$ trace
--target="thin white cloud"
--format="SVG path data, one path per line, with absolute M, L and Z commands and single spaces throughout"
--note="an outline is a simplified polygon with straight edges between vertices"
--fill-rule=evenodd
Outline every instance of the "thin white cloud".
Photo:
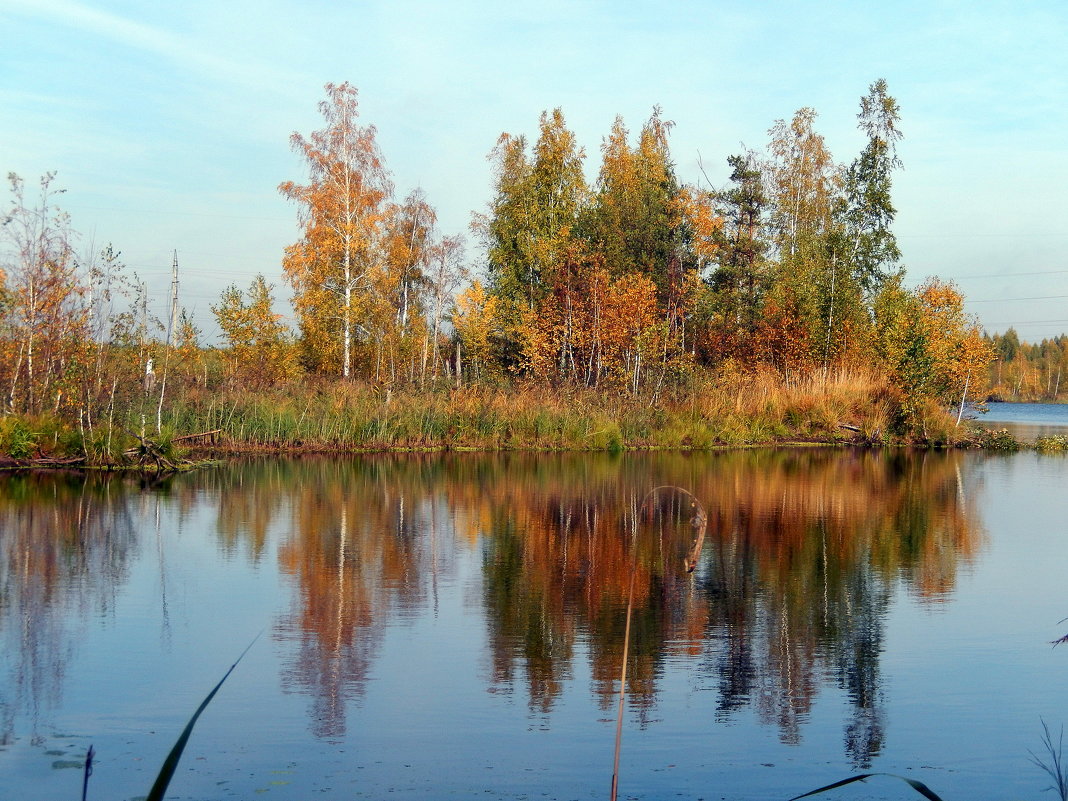
M 252 86 L 261 86 L 267 81 L 292 77 L 292 72 L 283 73 L 263 64 L 254 65 L 222 57 L 179 35 L 71 0 L 0 0 L 0 8 L 15 12 L 25 17 L 58 23 L 81 32 L 91 33 L 129 47 L 165 58 L 179 68 L 201 73 L 214 79 Z

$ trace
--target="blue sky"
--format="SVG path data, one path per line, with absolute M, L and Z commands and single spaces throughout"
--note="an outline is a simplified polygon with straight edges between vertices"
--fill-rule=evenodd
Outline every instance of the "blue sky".
M 179 252 L 182 303 L 196 314 L 209 341 L 216 332 L 208 306 L 230 282 L 246 287 L 256 273 L 263 273 L 282 296 L 281 249 L 297 239 L 296 209 L 276 192 L 280 181 L 305 178 L 288 136 L 317 129 L 323 83 L 349 81 L 360 89 L 362 120 L 375 125 L 400 198 L 419 185 L 437 208 L 444 233 L 466 232 L 472 211 L 484 211 L 492 189 L 487 155 L 501 132 L 535 134 L 540 111 L 559 106 L 586 150 L 589 177 L 597 172 L 600 144 L 618 113 L 636 131 L 657 103 L 675 124 L 671 148 L 682 181 L 701 182 L 698 159 L 717 186 L 726 180 L 726 157 L 743 146 L 763 148 L 773 121 L 808 105 L 820 112 L 817 125 L 838 161 L 850 162 L 864 145 L 854 115 L 871 81 L 883 77 L 901 106 L 905 169 L 895 177 L 896 231 L 912 285 L 931 275 L 956 280 L 984 325 L 992 331 L 1014 326 L 1029 341 L 1068 331 L 1068 3 L 1051 2 L 675 2 L 341 2 L 335 0 L 148 3 L 75 0 L 0 0 L 0 168 L 31 181 L 53 169 L 83 249 L 112 242 L 163 306 L 169 289 L 171 253 Z

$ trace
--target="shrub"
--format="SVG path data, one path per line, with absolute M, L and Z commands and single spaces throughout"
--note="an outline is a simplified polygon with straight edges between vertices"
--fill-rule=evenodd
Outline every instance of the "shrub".
M 1002 451 L 1018 451 L 1021 446 L 1019 441 L 1006 429 L 992 429 L 974 428 L 965 444 L 987 450 Z
M 33 457 L 37 451 L 38 435 L 29 428 L 23 420 L 11 417 L 5 417 L 0 420 L 0 452 L 5 454 L 14 459 L 23 460 Z

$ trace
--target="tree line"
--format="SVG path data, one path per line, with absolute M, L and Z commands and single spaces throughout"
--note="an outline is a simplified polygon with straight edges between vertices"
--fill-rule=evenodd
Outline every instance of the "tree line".
M 1009 401 L 1040 402 L 1058 402 L 1068 393 L 1068 336 L 1062 335 L 1042 339 L 1038 344 L 1021 341 L 1015 329 L 1010 327 L 1004 334 L 995 334 L 985 337 L 995 356 L 987 371 L 990 399 Z
M 726 158 L 732 173 L 725 188 L 681 183 L 676 174 L 669 141 L 673 125 L 657 107 L 634 137 L 619 117 L 601 144 L 601 166 L 593 183 L 586 181 L 585 152 L 559 109 L 541 113 L 536 138 L 503 133 L 489 155 L 495 173 L 490 207 L 474 217 L 472 228 L 485 256 L 473 278 L 463 267 L 463 240 L 436 232 L 434 210 L 419 190 L 397 203 L 372 126 L 360 125 L 355 87 L 329 84 L 320 107 L 325 127 L 291 142 L 308 166 L 308 183 L 285 182 L 279 189 L 299 207 L 304 236 L 287 250 L 282 266 L 295 294 L 297 365 L 306 371 L 423 384 L 445 375 L 451 381 L 505 382 L 517 378 L 606 389 L 654 400 L 704 370 L 769 367 L 789 382 L 853 365 L 874 367 L 903 392 L 903 408 L 963 398 L 971 384 L 980 384 L 991 352 L 954 286 L 934 279 L 908 291 L 893 231 L 892 178 L 898 167 L 899 107 L 881 79 L 861 99 L 857 120 L 867 145 L 848 165 L 836 162 L 815 126 L 817 112 L 807 107 L 772 125 L 765 153 L 748 150 Z M 216 309 L 225 331 L 232 310 Z
M 997 345 L 963 312 L 963 298 L 954 285 L 933 278 L 909 290 L 892 226 L 896 212 L 891 197 L 901 135 L 899 105 L 879 79 L 860 100 L 857 122 L 866 144 L 850 163 L 837 162 L 816 129 L 817 113 L 808 107 L 772 124 L 764 151 L 744 150 L 725 158 L 731 174 L 724 187 L 681 182 L 669 147 L 673 124 L 657 107 L 635 133 L 618 117 L 601 143 L 599 172 L 588 181 L 585 152 L 559 108 L 541 113 L 535 137 L 503 133 L 488 156 L 494 168 L 491 201 L 470 225 L 481 255 L 471 265 L 463 236 L 441 233 L 432 203 L 419 188 L 398 199 L 374 126 L 361 123 L 357 89 L 347 83 L 326 85 L 321 128 L 289 141 L 307 169 L 303 181 L 283 181 L 278 190 L 297 207 L 302 234 L 281 256 L 281 277 L 292 287 L 294 330 L 276 310 L 272 284 L 261 274 L 247 287 L 229 286 L 211 308 L 225 340 L 221 347 L 205 347 L 194 321 L 173 300 L 169 321 L 148 314 L 147 289 L 110 246 L 97 255 L 79 256 L 69 219 L 55 203 L 54 175 L 44 176 L 34 201 L 19 176 L 10 175 L 11 203 L 3 225 L 4 256 L 0 288 L 0 399 L 9 414 L 61 413 L 91 426 L 120 407 L 153 417 L 146 395 L 155 393 L 157 425 L 168 386 L 268 388 L 328 377 L 421 389 L 477 384 L 501 388 L 522 381 L 557 387 L 586 387 L 651 404 L 720 372 L 773 371 L 785 384 L 826 379 L 839 370 L 860 367 L 879 375 L 895 394 L 901 427 L 912 426 L 925 407 L 955 403 L 979 392 Z

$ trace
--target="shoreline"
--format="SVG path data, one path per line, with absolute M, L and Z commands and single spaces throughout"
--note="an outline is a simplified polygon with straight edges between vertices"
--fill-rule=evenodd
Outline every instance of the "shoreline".
M 470 452 L 493 453 L 703 452 L 755 448 L 827 447 L 1015 450 L 1036 447 L 1000 429 L 970 420 L 957 425 L 957 412 L 933 403 L 908 403 L 891 387 L 866 375 L 844 375 L 836 381 L 784 383 L 775 376 L 755 374 L 688 387 L 653 400 L 572 387 L 556 388 L 528 384 L 428 389 L 409 388 L 386 392 L 373 385 L 332 383 L 208 393 L 202 390 L 176 395 L 148 434 L 145 417 L 157 410 L 136 402 L 121 415 L 72 420 L 53 415 L 0 417 L 0 470 L 92 470 L 146 473 L 175 472 L 214 460 L 245 456 L 276 456 Z
M 44 472 L 81 474 L 98 473 L 149 475 L 173 475 L 225 464 L 233 459 L 260 458 L 341 457 L 385 455 L 504 454 L 508 453 L 547 454 L 709 453 L 743 450 L 829 448 L 865 450 L 958 450 L 1068 452 L 1068 436 L 1043 437 L 1033 442 L 1018 440 L 1004 429 L 975 428 L 969 429 L 965 438 L 948 444 L 904 442 L 879 442 L 861 437 L 850 439 L 795 438 L 734 443 L 717 443 L 699 446 L 672 446 L 645 444 L 624 445 L 614 448 L 582 448 L 508 444 L 494 447 L 448 444 L 382 447 L 378 446 L 327 447 L 238 443 L 227 445 L 189 447 L 181 462 L 168 467 L 145 465 L 89 462 L 84 458 L 62 459 L 17 459 L 0 454 L 0 473 L 24 472 Z

